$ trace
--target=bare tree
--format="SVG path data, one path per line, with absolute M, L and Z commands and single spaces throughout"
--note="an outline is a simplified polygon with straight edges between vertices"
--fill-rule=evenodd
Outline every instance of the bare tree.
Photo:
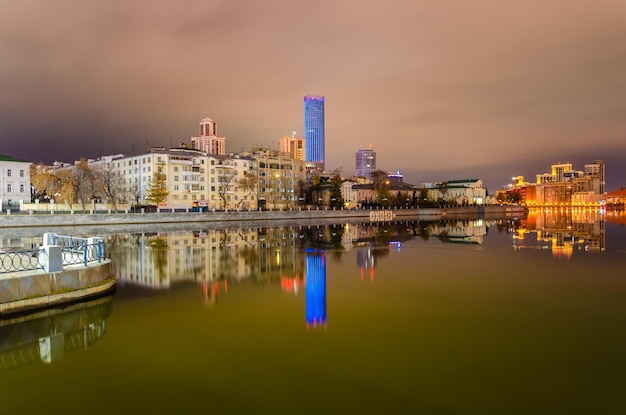
M 235 170 L 230 166 L 222 164 L 217 166 L 218 186 L 218 194 L 221 200 L 222 200 L 223 208 L 227 207 L 226 193 L 230 190 L 230 187 L 233 181 L 236 176 Z
M 68 170 L 70 173 L 69 181 L 74 188 L 74 197 L 81 205 L 82 210 L 85 210 L 85 203 L 92 199 L 96 192 L 96 182 L 95 177 L 91 168 L 85 159 L 81 159 L 74 167 Z
M 243 191 L 247 192 L 245 196 L 246 197 L 253 194 L 258 201 L 258 177 L 255 175 L 244 171 L 244 177 L 238 180 L 238 185 Z M 243 202 L 244 198 L 243 198 L 238 202 L 238 206 Z
M 448 181 L 442 181 L 444 182 L 437 183 L 437 187 L 441 194 L 441 201 L 444 202 L 447 200 L 448 186 Z
M 125 190 L 123 179 L 112 167 L 107 167 L 103 165 L 99 165 L 94 168 L 93 171 L 97 185 L 97 189 L 113 206 L 114 211 L 118 210 L 117 204 L 123 197 Z

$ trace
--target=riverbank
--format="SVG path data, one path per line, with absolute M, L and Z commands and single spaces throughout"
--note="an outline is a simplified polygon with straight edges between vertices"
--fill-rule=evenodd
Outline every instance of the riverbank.
M 111 292 L 115 286 L 115 276 L 112 270 L 111 261 L 105 257 L 105 247 L 103 238 L 84 238 L 45 233 L 42 239 L 42 247 L 35 249 L 0 251 L 0 316 L 31 311 L 79 301 Z
M 422 220 L 465 219 L 483 218 L 487 219 L 520 216 L 526 213 L 526 208 L 522 206 L 468 206 L 462 207 L 400 209 L 383 209 L 375 210 L 365 209 L 355 210 L 309 209 L 282 211 L 237 211 L 124 213 L 74 213 L 66 212 L 27 214 L 8 214 L 0 216 L 0 228 L 51 227 L 100 226 L 189 223 L 230 224 L 241 222 L 257 222 L 265 224 L 273 222 L 279 224 L 295 222 L 321 222 L 351 220 L 375 222 L 405 220 L 417 221 Z
M 67 267 L 61 272 L 55 273 L 49 273 L 41 271 L 26 271 L 4 274 L 0 274 L 0 316 L 26 312 L 33 310 L 49 308 L 58 305 L 76 302 L 106 294 L 113 291 L 116 283 L 111 267 L 111 263 L 108 259 L 96 264 L 91 264 L 86 267 L 79 265 Z

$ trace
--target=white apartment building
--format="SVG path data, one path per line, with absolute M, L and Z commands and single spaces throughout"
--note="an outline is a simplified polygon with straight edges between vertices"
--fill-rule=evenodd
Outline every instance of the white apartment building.
M 121 183 L 120 202 L 135 206 L 148 205 L 147 200 L 155 172 L 160 170 L 164 173 L 168 192 L 167 200 L 160 204 L 159 208 L 170 209 L 188 209 L 196 206 L 213 210 L 256 210 L 260 207 L 275 209 L 292 208 L 297 205 L 296 187 L 299 180 L 305 180 L 305 161 L 294 159 L 287 154 L 271 150 L 258 150 L 248 153 L 221 155 L 211 154 L 186 146 L 178 148 L 166 149 L 162 147 L 149 148 L 147 153 L 130 157 L 121 155 L 103 156 L 96 160 L 88 160 L 90 166 L 104 168 L 118 175 Z M 241 180 L 248 175 L 252 176 L 253 189 L 241 185 Z
M 160 170 L 164 174 L 168 192 L 168 199 L 160 204 L 159 208 L 186 209 L 196 206 L 219 210 L 228 209 L 257 209 L 255 191 L 239 187 L 239 180 L 247 174 L 257 175 L 255 159 L 238 155 L 210 155 L 201 151 L 185 147 L 169 149 L 154 147 L 144 154 L 130 157 L 123 157 L 122 155 L 104 156 L 94 161 L 90 159 L 90 165 L 110 169 L 119 176 L 122 183 L 121 200 L 132 206 L 146 204 L 155 172 Z
M 30 162 L 4 155 L 0 155 L 0 209 L 19 209 L 22 203 L 31 201 Z
M 236 154 L 231 154 L 222 156 L 208 156 L 209 172 L 209 177 L 208 196 L 206 205 L 211 209 L 229 209 L 256 210 L 258 207 L 257 201 L 258 185 L 253 189 L 246 189 L 238 183 L 248 174 L 257 177 L 257 161 L 253 158 Z
M 258 179 L 258 192 L 259 206 L 263 208 L 274 209 L 283 209 L 294 208 L 298 203 L 296 191 L 297 184 L 299 180 L 305 180 L 306 174 L 305 161 L 292 158 L 288 154 L 273 150 L 263 149 L 259 149 L 249 153 L 241 153 L 247 157 L 256 160 Z

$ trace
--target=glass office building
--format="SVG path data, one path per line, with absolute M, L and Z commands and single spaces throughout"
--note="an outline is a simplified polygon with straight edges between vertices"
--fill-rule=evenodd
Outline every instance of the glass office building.
M 324 123 L 324 96 L 305 95 L 304 100 L 304 124 L 305 154 L 306 162 L 319 163 L 324 170 L 325 152 Z

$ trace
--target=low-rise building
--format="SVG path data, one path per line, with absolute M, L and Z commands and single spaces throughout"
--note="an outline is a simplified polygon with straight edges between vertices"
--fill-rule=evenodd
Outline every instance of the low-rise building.
M 445 202 L 463 205 L 465 204 L 480 205 L 487 203 L 487 192 L 483 185 L 482 179 L 461 179 L 436 183 L 434 187 L 428 189 L 428 198 L 435 201 L 441 200 Z
M 5 155 L 0 155 L 0 209 L 19 209 L 21 204 L 25 202 L 31 202 L 30 162 Z

